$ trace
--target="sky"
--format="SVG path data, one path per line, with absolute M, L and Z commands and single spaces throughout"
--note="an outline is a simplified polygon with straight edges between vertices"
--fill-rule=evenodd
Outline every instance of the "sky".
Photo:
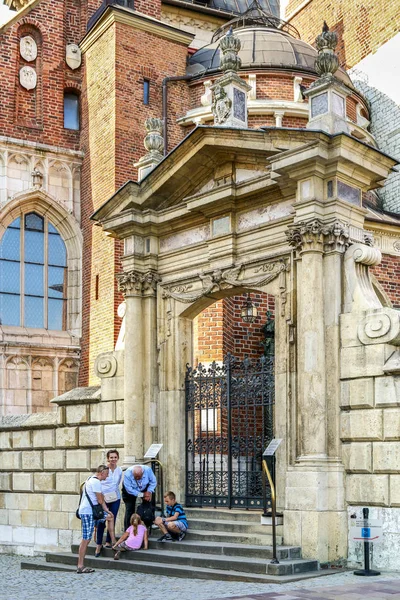
M 12 13 L 11 12 L 8 8 L 9 7 L 4 6 L 4 0 L 0 0 L 0 25 L 7 21 L 10 17 Z

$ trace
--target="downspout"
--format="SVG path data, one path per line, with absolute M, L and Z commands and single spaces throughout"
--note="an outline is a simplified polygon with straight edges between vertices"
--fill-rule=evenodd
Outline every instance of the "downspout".
M 194 79 L 193 75 L 185 75 L 183 76 L 175 76 L 165 77 L 162 82 L 162 117 L 164 125 L 164 157 L 168 152 L 168 127 L 167 123 L 168 113 L 168 93 L 167 86 L 169 82 L 186 81 Z

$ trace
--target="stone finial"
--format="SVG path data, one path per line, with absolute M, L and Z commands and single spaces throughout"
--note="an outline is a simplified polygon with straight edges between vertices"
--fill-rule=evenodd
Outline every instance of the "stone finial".
M 145 120 L 146 135 L 144 139 L 144 146 L 147 151 L 147 154 L 140 158 L 138 162 L 134 166 L 138 167 L 138 177 L 139 181 L 145 177 L 163 158 L 164 139 L 163 138 L 163 120 L 158 118 L 149 118 Z
M 316 46 L 318 51 L 318 55 L 315 61 L 315 67 L 318 74 L 322 77 L 331 76 L 336 72 L 339 67 L 339 60 L 334 51 L 338 42 L 338 37 L 336 33 L 329 30 L 328 24 L 324 21 L 322 32 L 316 39 Z
M 39 189 L 42 187 L 43 181 L 43 174 L 39 171 L 40 170 L 34 169 L 31 174 L 32 178 L 32 182 L 34 189 Z
M 162 154 L 164 142 L 163 137 L 163 123 L 162 119 L 154 118 L 149 118 L 145 120 L 145 126 L 147 133 L 144 139 L 144 146 L 147 151 L 149 156 L 160 157 L 160 161 L 163 156 Z
M 220 44 L 220 50 L 222 53 L 220 60 L 220 67 L 224 72 L 229 71 L 233 71 L 235 72 L 239 70 L 241 66 L 241 60 L 238 54 L 241 48 L 241 43 L 239 38 L 235 36 L 231 27 L 226 35 L 221 39 Z

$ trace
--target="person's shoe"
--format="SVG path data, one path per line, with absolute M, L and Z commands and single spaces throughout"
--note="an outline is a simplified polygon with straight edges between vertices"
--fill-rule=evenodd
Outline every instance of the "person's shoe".
M 179 535 L 178 540 L 179 542 L 183 540 L 186 536 L 186 532 L 181 532 Z
M 97 548 L 96 548 L 95 555 L 93 556 L 98 557 L 102 554 L 103 549 L 103 545 L 101 545 L 97 551 Z
M 165 540 L 163 541 L 170 542 L 174 542 L 176 541 L 176 537 L 175 539 L 170 533 L 167 533 L 165 536 Z
M 163 542 L 167 541 L 166 539 L 168 534 L 164 534 L 159 538 L 158 537 L 157 542 Z
M 119 560 L 121 553 L 121 551 L 119 550 L 117 550 L 114 555 L 114 560 Z

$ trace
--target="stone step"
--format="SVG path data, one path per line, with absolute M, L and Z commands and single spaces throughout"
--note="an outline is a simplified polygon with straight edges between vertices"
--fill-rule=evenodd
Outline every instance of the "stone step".
M 221 544 L 217 542 L 201 541 L 191 541 L 186 537 L 184 541 L 180 542 L 166 543 L 160 543 L 154 540 L 149 539 L 149 546 L 150 550 L 156 550 L 161 553 L 164 552 L 170 555 L 171 553 L 176 551 L 190 553 L 202 553 L 217 556 L 245 557 L 253 559 L 270 560 L 273 556 L 273 551 L 272 546 L 262 546 L 248 545 L 237 543 L 227 543 Z M 277 556 L 279 560 L 284 560 L 289 559 L 293 560 L 301 558 L 301 547 L 277 546 Z M 73 545 L 71 549 L 73 553 L 78 553 L 78 545 Z M 88 547 L 88 553 L 94 553 L 94 547 Z M 104 548 L 102 552 L 113 552 Z M 112 554 L 107 554 L 107 556 L 112 556 Z
M 185 507 L 185 512 L 190 520 L 199 518 L 200 519 L 204 519 L 208 518 L 213 519 L 236 521 L 245 521 L 253 523 L 260 523 L 261 521 L 262 511 L 241 510 L 233 509 L 217 509 L 205 507 L 204 508 L 192 507 Z
M 278 564 L 271 564 L 270 559 L 265 556 L 263 558 L 244 556 L 224 556 L 207 553 L 198 552 L 197 546 L 192 546 L 191 552 L 186 552 L 176 548 L 176 543 L 160 543 L 146 551 L 141 550 L 130 553 L 123 554 L 123 558 L 127 560 L 143 561 L 148 562 L 171 563 L 182 565 L 189 565 L 196 567 L 215 568 L 225 570 L 230 570 L 248 573 L 252 573 L 278 575 L 287 575 L 302 572 L 318 570 L 318 561 L 313 561 L 305 559 L 284 560 Z M 113 559 L 114 555 L 112 550 L 103 549 L 102 557 Z M 91 546 L 88 550 L 87 555 L 94 556 L 95 548 Z M 79 546 L 75 545 L 72 548 L 72 552 L 77 554 Z M 164 552 L 163 549 L 166 545 L 170 552 Z
M 268 546 L 272 544 L 272 534 L 262 533 L 264 534 L 254 533 L 245 533 L 226 531 L 217 531 L 198 529 L 200 530 L 190 529 L 187 534 L 186 538 L 189 540 L 198 541 L 204 541 L 217 542 L 224 545 L 226 542 L 235 543 L 247 544 L 259 546 Z M 277 545 L 281 545 L 283 543 L 283 539 L 282 535 L 276 535 L 276 541 Z
M 197 531 L 224 532 L 238 533 L 246 535 L 252 534 L 265 535 L 272 534 L 272 525 L 261 525 L 261 523 L 256 524 L 245 521 L 233 521 L 214 519 L 206 519 L 208 518 L 201 519 L 197 518 L 190 520 L 190 525 L 189 532 L 193 530 Z M 283 535 L 283 525 L 277 525 L 276 530 L 277 535 Z
M 319 571 L 301 572 L 283 575 L 272 575 L 249 573 L 223 569 L 198 567 L 194 569 L 192 565 L 181 565 L 147 561 L 137 560 L 134 552 L 134 559 L 130 560 L 125 557 L 116 562 L 113 558 L 103 557 L 95 558 L 89 554 L 85 560 L 85 565 L 95 569 L 121 570 L 159 575 L 197 579 L 244 581 L 258 583 L 281 583 L 292 582 L 331 573 L 331 571 L 323 572 Z M 45 569 L 47 564 L 47 570 L 54 570 L 54 565 L 59 570 L 59 565 L 72 567 L 76 570 L 77 556 L 69 553 L 46 554 L 46 563 L 38 562 L 22 562 L 21 569 Z

